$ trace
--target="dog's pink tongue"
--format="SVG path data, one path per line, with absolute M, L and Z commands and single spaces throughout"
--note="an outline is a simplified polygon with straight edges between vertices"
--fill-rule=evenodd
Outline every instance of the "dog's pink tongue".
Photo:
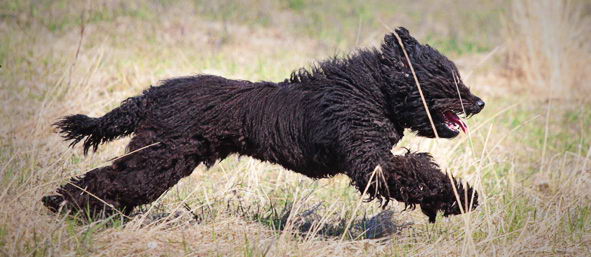
M 446 118 L 450 121 L 454 123 L 459 125 L 463 132 L 466 133 L 468 132 L 468 127 L 466 123 L 459 117 L 454 113 L 452 112 L 447 112 L 446 114 Z

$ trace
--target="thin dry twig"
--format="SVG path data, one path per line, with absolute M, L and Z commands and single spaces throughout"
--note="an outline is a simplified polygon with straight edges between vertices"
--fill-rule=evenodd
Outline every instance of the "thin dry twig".
M 382 168 L 378 165 L 371 174 L 367 184 L 357 203 L 357 204 L 346 226 L 340 239 L 341 243 L 344 239 L 351 225 L 360 206 L 363 201 L 363 198 L 367 192 L 372 182 L 375 175 L 379 170 L 380 174 L 382 172 Z
M 408 64 L 410 68 L 413 75 L 413 77 L 417 86 L 423 104 L 433 130 L 434 134 L 436 138 L 439 138 L 436 128 L 427 103 L 419 81 L 411 61 L 409 57 L 405 47 L 401 39 L 395 30 L 393 30 L 394 34 L 396 37 L 398 42 L 402 49 Z

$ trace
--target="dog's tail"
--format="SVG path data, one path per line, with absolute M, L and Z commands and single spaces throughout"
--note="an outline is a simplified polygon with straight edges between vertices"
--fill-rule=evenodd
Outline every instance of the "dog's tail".
M 73 146 L 83 140 L 84 154 L 86 155 L 91 146 L 95 152 L 100 144 L 134 133 L 136 127 L 143 117 L 142 106 L 144 101 L 142 96 L 127 98 L 118 108 L 117 108 L 98 118 L 89 117 L 85 115 L 81 114 L 66 116 L 53 124 L 58 130 L 62 137 L 67 140 L 71 140 L 70 146 Z

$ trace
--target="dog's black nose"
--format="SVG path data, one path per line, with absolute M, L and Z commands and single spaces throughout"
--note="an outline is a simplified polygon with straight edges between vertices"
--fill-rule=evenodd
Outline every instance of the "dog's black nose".
M 485 102 L 482 100 L 480 99 L 476 101 L 476 105 L 481 109 L 483 109 L 485 105 Z

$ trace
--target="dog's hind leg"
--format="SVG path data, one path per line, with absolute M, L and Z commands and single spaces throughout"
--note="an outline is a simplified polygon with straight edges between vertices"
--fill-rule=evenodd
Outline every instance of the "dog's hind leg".
M 182 178 L 190 175 L 201 160 L 194 152 L 186 151 L 189 147 L 183 148 L 183 144 L 167 142 L 156 142 L 143 148 L 138 147 L 144 143 L 151 141 L 144 138 L 134 138 L 130 144 L 131 153 L 114 161 L 110 166 L 94 169 L 78 178 L 73 178 L 69 183 L 62 186 L 57 190 L 58 195 L 44 197 L 43 201 L 48 208 L 55 211 L 62 205 L 69 209 L 80 210 L 88 210 L 92 216 L 103 212 L 111 214 L 118 210 L 126 214 L 132 211 L 134 207 L 152 202 L 173 186 Z

